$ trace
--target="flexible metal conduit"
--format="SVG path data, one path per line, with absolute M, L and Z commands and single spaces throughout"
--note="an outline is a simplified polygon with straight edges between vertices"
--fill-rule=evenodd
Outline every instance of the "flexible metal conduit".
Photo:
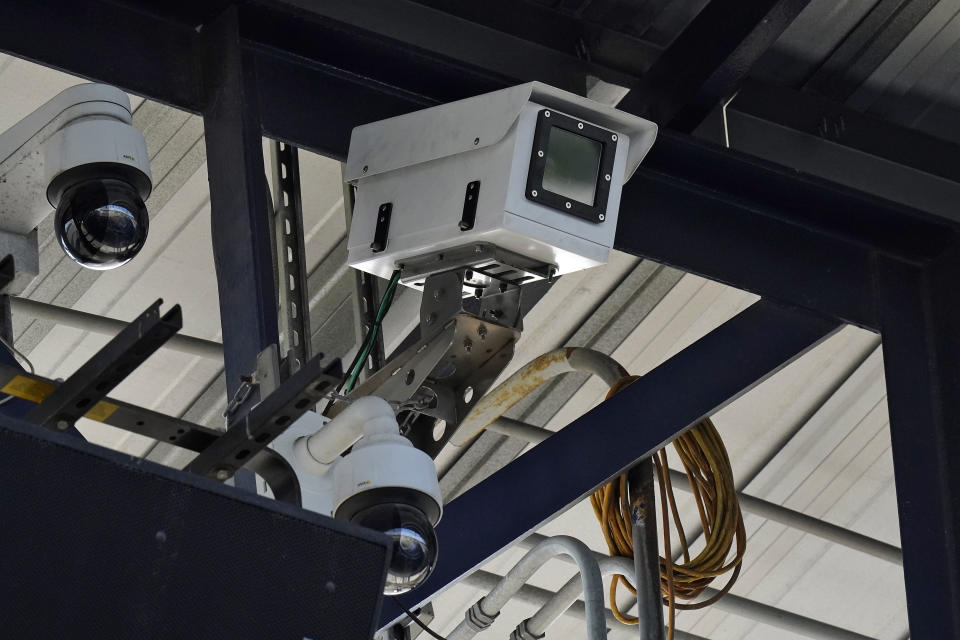
M 737 496 L 742 510 L 796 529 L 901 566 L 903 561 L 900 548 L 839 526 L 782 506 L 741 492 Z M 491 431 L 537 444 L 554 434 L 553 431 L 506 418 L 499 418 L 487 427 Z M 690 492 L 689 482 L 685 474 L 676 470 L 670 470 L 672 484 L 674 488 Z
M 504 606 L 548 560 L 558 556 L 567 556 L 577 564 L 582 581 L 587 617 L 587 636 L 589 640 L 603 640 L 606 636 L 606 627 L 602 577 L 598 562 L 593 553 L 584 543 L 568 536 L 545 537 L 529 551 L 497 584 L 490 592 L 475 605 L 483 616 L 491 620 L 496 617 Z M 467 612 L 464 620 L 447 636 L 448 640 L 470 640 L 484 627 L 476 625 L 471 619 L 473 607 Z
M 10 296 L 11 309 L 15 313 L 102 335 L 113 337 L 129 324 L 124 321 L 28 299 Z M 223 362 L 223 347 L 221 343 L 175 333 L 162 347 L 187 354 L 215 360 Z
M 480 399 L 461 424 L 453 444 L 462 446 L 534 390 L 558 375 L 576 371 L 597 375 L 609 387 L 628 375 L 627 371 L 611 357 L 600 352 L 584 348 L 566 347 L 541 355 L 520 369 Z

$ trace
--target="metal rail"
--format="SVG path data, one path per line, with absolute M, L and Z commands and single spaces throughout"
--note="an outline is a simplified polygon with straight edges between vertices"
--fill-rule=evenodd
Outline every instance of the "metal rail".
M 25 298 L 10 296 L 10 303 L 14 313 L 48 321 L 105 336 L 114 336 L 128 326 L 129 322 Z M 223 361 L 223 345 L 217 342 L 180 334 L 175 334 L 161 348 L 219 361 Z

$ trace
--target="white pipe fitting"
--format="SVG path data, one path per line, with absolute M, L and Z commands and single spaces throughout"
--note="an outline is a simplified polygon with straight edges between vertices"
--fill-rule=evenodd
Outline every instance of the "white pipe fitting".
M 554 536 L 543 541 L 526 554 L 498 583 L 491 592 L 478 603 L 479 610 L 490 618 L 496 617 L 504 606 L 548 560 L 559 555 L 567 555 L 575 561 L 579 569 L 582 581 L 587 617 L 587 636 L 589 640 L 603 640 L 606 634 L 606 626 L 602 579 L 599 565 L 593 553 L 583 542 L 568 536 Z M 477 629 L 466 618 L 447 636 L 448 640 L 469 640 L 476 635 Z
M 314 473 L 322 474 L 347 449 L 357 442 L 361 436 L 374 439 L 382 435 L 397 435 L 398 426 L 393 409 L 387 401 L 375 396 L 364 396 L 354 401 L 334 419 L 311 436 L 298 439 L 294 445 L 294 450 L 300 462 Z

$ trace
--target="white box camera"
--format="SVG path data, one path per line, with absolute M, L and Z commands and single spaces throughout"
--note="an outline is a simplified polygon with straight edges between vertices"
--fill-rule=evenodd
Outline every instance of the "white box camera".
M 614 241 L 622 187 L 652 146 L 658 129 L 654 123 L 537 82 L 518 86 L 354 128 L 345 173 L 346 180 L 357 187 L 349 241 L 349 266 L 386 278 L 402 266 L 405 285 L 422 285 L 425 275 L 462 266 L 517 283 L 605 264 Z

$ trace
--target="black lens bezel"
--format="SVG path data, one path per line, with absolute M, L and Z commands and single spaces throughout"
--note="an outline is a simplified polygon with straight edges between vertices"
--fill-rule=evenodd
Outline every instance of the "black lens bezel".
M 525 193 L 526 199 L 567 214 L 573 215 L 598 225 L 605 221 L 612 179 L 606 177 L 612 175 L 619 137 L 616 133 L 584 121 L 550 109 L 543 109 L 538 112 Z M 555 127 L 600 143 L 601 151 L 594 202 L 592 206 L 548 190 L 543 187 L 543 179 L 548 153 L 548 144 L 551 127 Z

